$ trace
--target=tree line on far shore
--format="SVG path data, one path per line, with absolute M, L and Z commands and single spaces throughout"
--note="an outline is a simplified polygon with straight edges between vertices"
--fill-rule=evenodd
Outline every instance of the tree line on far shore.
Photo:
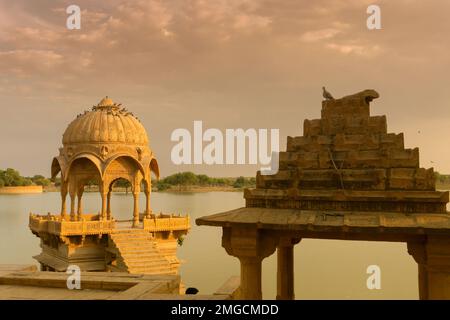
M 256 179 L 254 177 L 248 178 L 241 176 L 237 178 L 220 178 L 210 177 L 204 174 L 196 174 L 192 172 L 183 172 L 179 173 L 176 173 L 159 180 L 159 181 L 152 182 L 156 187 L 158 191 L 162 191 L 170 189 L 174 187 L 177 188 L 181 188 L 190 186 L 213 187 L 228 187 L 239 188 L 254 187 L 256 183 Z
M 212 177 L 202 174 L 196 174 L 192 172 L 181 172 L 166 177 L 159 180 L 152 180 L 152 186 L 158 191 L 164 191 L 172 189 L 179 190 L 186 189 L 193 186 L 198 187 L 230 187 L 239 189 L 241 188 L 254 187 L 256 184 L 256 180 L 254 177 L 248 178 L 241 176 L 237 178 L 218 178 Z M 132 187 L 129 181 L 124 179 L 118 179 L 114 184 L 114 188 L 121 188 L 127 191 Z M 98 183 L 94 180 L 92 180 L 87 183 L 87 187 L 91 189 L 97 187 Z M 59 186 L 59 181 L 56 180 L 54 185 Z M 142 191 L 145 186 L 141 186 Z
M 249 178 L 241 176 L 237 178 L 222 178 L 210 177 L 204 174 L 196 174 L 192 172 L 181 172 L 179 173 L 173 174 L 157 181 L 155 180 L 152 181 L 152 186 L 159 191 L 170 190 L 168 189 L 176 188 L 181 189 L 192 186 L 209 187 L 227 187 L 238 188 L 255 187 L 256 181 L 254 177 Z M 59 177 L 52 180 L 41 175 L 35 175 L 31 177 L 21 176 L 18 170 L 8 168 L 5 170 L 0 169 L 0 187 L 21 186 L 39 185 L 45 187 L 52 185 L 59 187 L 61 182 Z M 132 187 L 126 179 L 119 179 L 115 182 L 114 187 L 123 188 L 127 190 Z M 87 183 L 87 188 L 94 188 L 98 186 L 97 181 L 93 179 Z
M 450 186 L 450 175 L 446 174 L 440 174 L 439 172 L 435 172 L 436 184 L 437 185 L 446 186 Z
M 223 178 L 210 177 L 204 174 L 196 174 L 192 172 L 180 172 L 163 178 L 158 181 L 152 180 L 153 187 L 159 191 L 174 189 L 184 189 L 191 186 L 210 187 L 230 187 L 239 189 L 255 187 L 256 179 L 253 177 Z M 0 187 L 19 186 L 24 186 L 39 185 L 45 187 L 52 185 L 56 187 L 60 187 L 60 178 L 58 177 L 52 180 L 41 175 L 35 175 L 31 177 L 21 176 L 18 170 L 8 168 L 5 170 L 0 169 Z M 441 174 L 435 171 L 436 183 L 440 187 L 450 186 L 450 174 Z M 114 186 L 128 190 L 131 186 L 127 180 L 120 179 L 115 182 Z M 87 184 L 88 188 L 96 187 L 98 184 L 94 179 Z
M 32 177 L 27 177 L 21 176 L 17 170 L 10 168 L 8 168 L 5 170 L 0 169 L 0 187 L 19 186 L 24 186 L 39 185 L 44 187 L 50 185 L 51 183 L 50 179 L 48 179 L 41 175 L 35 175 Z

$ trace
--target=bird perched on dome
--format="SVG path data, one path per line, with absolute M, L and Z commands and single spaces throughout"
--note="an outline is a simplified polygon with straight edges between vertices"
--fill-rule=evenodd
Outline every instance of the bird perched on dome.
M 323 89 L 323 97 L 327 100 L 334 100 L 334 97 L 324 88 L 326 87 L 322 87 Z

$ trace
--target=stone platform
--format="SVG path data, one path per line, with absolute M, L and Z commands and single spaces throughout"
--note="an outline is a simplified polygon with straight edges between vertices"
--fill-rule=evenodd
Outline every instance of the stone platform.
M 100 219 L 100 215 L 86 214 L 80 215 L 81 220 L 71 221 L 62 219 L 60 215 L 42 215 L 30 214 L 29 225 L 32 232 L 41 239 L 42 253 L 33 257 L 40 263 L 42 271 L 66 271 L 69 265 L 77 265 L 83 271 L 109 271 L 126 272 L 134 274 L 177 274 L 180 263 L 176 255 L 178 240 L 190 230 L 190 220 L 189 216 L 166 214 L 156 214 L 140 215 L 139 224 L 132 221 L 117 221 L 113 219 Z
M 181 293 L 180 279 L 179 275 L 133 275 L 125 273 L 111 272 L 80 272 L 81 288 L 70 290 L 66 287 L 68 274 L 64 273 L 35 271 L 35 266 L 0 265 L 0 300 L 14 300 L 18 299 L 37 300 L 152 300 L 222 300 L 233 299 L 239 286 L 239 277 L 233 277 L 228 280 L 213 294 L 186 295 Z

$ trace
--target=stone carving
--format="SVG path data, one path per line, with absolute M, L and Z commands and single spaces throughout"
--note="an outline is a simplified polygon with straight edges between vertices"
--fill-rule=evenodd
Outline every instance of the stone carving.
M 109 150 L 107 146 L 102 146 L 100 150 L 101 157 L 104 159 L 108 154 Z

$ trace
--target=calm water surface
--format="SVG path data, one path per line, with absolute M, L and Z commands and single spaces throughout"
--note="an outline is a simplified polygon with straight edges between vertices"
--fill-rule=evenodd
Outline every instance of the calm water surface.
M 406 244 L 400 243 L 340 241 L 332 240 L 315 240 L 305 239 L 295 246 L 295 290 L 297 299 L 418 299 L 417 276 L 417 267 L 411 256 L 407 253 Z M 239 264 L 237 259 L 227 255 L 221 244 L 221 229 L 216 227 L 196 226 L 194 220 L 198 217 L 244 206 L 243 194 L 239 192 L 211 192 L 186 194 L 152 193 L 152 207 L 154 211 L 178 213 L 189 213 L 192 219 L 192 227 L 183 244 L 178 250 L 178 257 L 185 261 L 180 270 L 185 285 L 197 287 L 201 293 L 212 293 L 230 276 L 239 274 Z M 34 195 L 0 195 L 0 264 L 36 264 L 32 257 L 40 252 L 39 241 L 28 229 L 28 215 L 30 211 L 36 213 L 59 212 L 60 198 L 59 193 L 46 193 Z M 265 299 L 274 299 L 276 294 L 276 254 L 263 261 L 263 294 Z M 112 211 L 116 219 L 132 219 L 132 196 L 118 193 L 112 196 Z M 378 265 L 381 269 L 381 290 L 369 290 L 366 286 L 367 275 L 366 268 L 370 265 Z M 86 212 L 99 212 L 100 196 L 96 193 L 85 193 L 85 203 L 84 207 Z M 144 197 L 141 195 L 141 208 L 144 208 Z

